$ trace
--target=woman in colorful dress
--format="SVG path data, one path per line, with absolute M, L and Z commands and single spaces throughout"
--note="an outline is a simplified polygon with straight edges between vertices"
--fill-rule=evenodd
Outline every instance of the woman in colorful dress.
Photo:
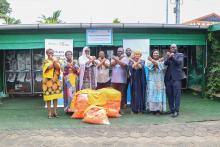
M 96 75 L 96 58 L 94 56 L 90 56 L 90 48 L 88 47 L 84 47 L 83 49 L 82 56 L 79 57 L 80 74 L 79 85 L 79 90 L 85 89 L 87 88 L 96 89 L 97 84 Z
M 158 114 L 166 111 L 166 94 L 164 80 L 164 71 L 166 67 L 164 65 L 163 58 L 160 58 L 158 50 L 154 50 L 151 57 L 148 57 L 148 60 L 146 64 L 147 67 L 149 72 L 148 74 L 149 78 L 147 80 L 147 88 L 146 105 L 147 111 L 149 111 L 153 113 L 154 114 Z
M 66 62 L 65 60 L 62 66 L 63 67 L 63 71 L 64 87 L 64 110 L 66 113 L 70 113 L 73 112 L 70 108 L 71 102 L 74 95 L 77 89 L 78 82 L 79 68 L 73 60 L 73 55 L 72 51 L 67 51 L 65 52 Z
M 136 51 L 133 53 L 133 57 L 134 58 L 130 59 L 129 66 L 129 70 L 131 74 L 130 80 L 131 86 L 131 107 L 133 112 L 136 113 L 141 113 L 145 111 L 146 110 L 145 106 L 146 88 L 146 78 L 144 66 L 145 65 L 145 61 L 141 59 L 142 53 L 138 51 Z
M 44 60 L 43 65 L 43 96 L 45 103 L 46 101 L 48 112 L 48 118 L 50 119 L 53 117 L 58 117 L 57 110 L 57 99 L 63 97 L 62 90 L 61 82 L 59 81 L 60 71 L 60 64 L 57 58 L 53 57 L 54 53 L 53 49 L 47 49 L 46 51 L 47 59 Z M 51 104 L 53 100 L 53 110 L 52 112 Z

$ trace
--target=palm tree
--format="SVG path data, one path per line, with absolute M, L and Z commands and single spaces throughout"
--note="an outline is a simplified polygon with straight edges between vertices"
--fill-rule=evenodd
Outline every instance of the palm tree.
M 21 24 L 21 20 L 20 19 L 16 19 L 13 17 L 8 16 L 4 16 L 2 17 L 5 22 L 2 24 Z
M 38 21 L 39 23 L 48 24 L 56 24 L 61 23 L 63 22 L 59 19 L 61 11 L 62 10 L 56 10 L 58 11 L 54 11 L 52 16 L 50 17 L 46 17 L 45 15 L 41 15 L 40 19 L 42 20 Z

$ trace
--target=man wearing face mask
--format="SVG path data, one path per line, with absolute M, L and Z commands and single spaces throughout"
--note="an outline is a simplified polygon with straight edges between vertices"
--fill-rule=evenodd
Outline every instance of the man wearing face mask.
M 166 92 L 168 99 L 170 109 L 171 113 L 171 117 L 177 117 L 179 114 L 180 101 L 181 91 L 181 80 L 184 79 L 184 75 L 182 70 L 184 54 L 178 52 L 176 44 L 172 44 L 170 47 L 169 52 L 168 50 L 167 55 L 164 63 L 167 67 L 167 69 L 165 74 L 165 78 Z
M 118 48 L 117 52 L 117 56 L 113 56 L 111 63 L 112 69 L 112 77 L 111 79 L 112 87 L 117 90 L 121 92 L 121 108 L 125 108 L 126 107 L 125 102 L 125 91 L 127 80 L 127 70 L 128 60 L 125 58 L 124 53 L 124 49 L 122 48 Z

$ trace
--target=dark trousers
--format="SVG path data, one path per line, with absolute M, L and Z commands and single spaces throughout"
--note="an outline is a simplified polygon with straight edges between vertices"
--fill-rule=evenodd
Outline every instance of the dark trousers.
M 109 79 L 109 81 L 105 83 L 97 83 L 97 88 L 95 89 L 100 89 L 110 87 L 111 83 Z
M 122 83 L 112 83 L 112 88 L 113 88 L 121 92 L 121 108 L 124 108 L 125 106 L 125 92 L 126 84 Z
M 168 99 L 168 101 L 171 113 L 178 112 L 179 112 L 180 105 L 181 89 L 181 80 L 168 80 L 170 81 L 165 81 L 166 88 L 166 92 Z

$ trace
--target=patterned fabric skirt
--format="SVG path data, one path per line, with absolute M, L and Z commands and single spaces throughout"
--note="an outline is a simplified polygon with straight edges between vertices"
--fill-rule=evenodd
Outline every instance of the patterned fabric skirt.
M 54 100 L 55 99 L 62 98 L 63 96 L 62 91 L 62 87 L 60 79 L 59 81 L 59 76 L 55 74 L 54 73 L 54 77 L 50 79 L 51 78 L 43 78 L 43 83 L 42 87 L 43 91 L 43 95 L 44 101 Z
M 83 81 L 82 89 L 91 88 L 92 89 L 96 89 L 95 78 L 96 78 L 95 75 L 94 69 L 91 67 L 86 67 L 85 70 L 84 74 Z
M 76 92 L 76 87 L 73 87 L 70 83 L 69 81 L 64 81 L 64 110 L 66 113 L 71 112 L 73 112 L 70 108 L 73 97 Z
M 147 86 L 146 99 L 146 109 L 149 111 L 158 111 L 162 112 L 166 111 L 166 95 L 165 86 L 163 82 L 158 82 L 150 81 Z

